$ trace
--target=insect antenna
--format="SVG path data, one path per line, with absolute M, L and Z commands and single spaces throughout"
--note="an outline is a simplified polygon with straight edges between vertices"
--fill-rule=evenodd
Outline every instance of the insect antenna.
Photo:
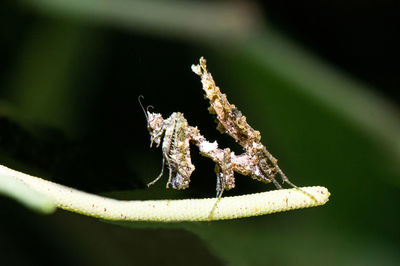
M 141 99 L 144 99 L 144 96 L 143 95 L 139 95 L 138 97 L 138 101 L 143 111 L 146 118 L 146 120 L 149 127 L 149 119 L 148 115 L 149 111 L 149 108 L 153 108 L 151 109 L 155 108 L 151 105 L 147 106 L 146 109 L 144 107 L 141 101 Z
M 144 96 L 143 95 L 139 95 L 138 97 L 138 101 L 143 111 L 147 121 L 148 123 L 148 116 L 144 107 L 141 101 L 141 99 L 144 99 Z
M 154 109 L 154 106 L 150 105 L 148 107 L 147 105 L 146 111 L 149 112 L 149 108 Z

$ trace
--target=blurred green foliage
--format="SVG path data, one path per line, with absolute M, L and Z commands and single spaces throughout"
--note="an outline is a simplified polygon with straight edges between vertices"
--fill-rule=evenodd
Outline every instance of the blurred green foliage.
M 4 265 L 75 265 L 79 264 L 114 265 L 188 265 L 400 265 L 399 244 L 400 232 L 396 223 L 399 219 L 400 155 L 400 124 L 398 108 L 380 96 L 377 90 L 306 51 L 264 21 L 257 6 L 244 1 L 201 2 L 197 1 L 109 1 L 97 0 L 75 1 L 26 1 L 4 3 L 1 32 L 3 60 L 0 84 L 0 163 L 30 173 L 50 178 L 57 182 L 92 192 L 103 192 L 116 197 L 129 199 L 206 197 L 215 195 L 215 180 L 212 162 L 199 156 L 193 148 L 193 162 L 197 166 L 188 191 L 165 191 L 163 181 L 146 191 L 143 184 L 157 176 L 161 162 L 161 151 L 149 149 L 144 117 L 136 99 L 142 93 L 147 103 L 166 116 L 175 111 L 183 111 L 191 125 L 196 125 L 208 139 L 218 139 L 222 146 L 234 146 L 231 140 L 217 132 L 212 118 L 207 114 L 207 102 L 203 100 L 200 82 L 189 68 L 201 55 L 207 57 L 209 68 L 219 86 L 247 117 L 250 124 L 261 131 L 263 142 L 280 161 L 280 166 L 296 185 L 320 185 L 328 187 L 332 195 L 329 203 L 324 207 L 234 221 L 171 224 L 127 223 L 111 224 L 60 211 L 51 216 L 38 216 L 4 197 L 0 198 L 2 213 L 0 248 L 0 259 Z M 225 195 L 262 191 L 273 188 L 237 174 L 237 187 Z

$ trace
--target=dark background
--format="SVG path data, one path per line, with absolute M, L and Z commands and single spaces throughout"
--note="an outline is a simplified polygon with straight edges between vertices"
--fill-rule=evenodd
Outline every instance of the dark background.
M 398 85 L 396 71 L 393 71 L 399 59 L 399 39 L 397 34 L 399 21 L 398 14 L 399 4 L 394 1 L 310 1 L 306 3 L 287 1 L 261 1 L 264 10 L 274 24 L 317 54 L 326 58 L 329 62 L 350 73 L 355 77 L 366 81 L 397 102 L 399 101 Z
M 208 113 L 198 77 L 191 72 L 190 66 L 204 56 L 218 85 L 248 118 L 249 123 L 262 134 L 264 144 L 280 161 L 280 166 L 298 186 L 325 185 L 332 194 L 330 203 L 318 208 L 225 222 L 168 225 L 139 223 L 114 225 L 59 210 L 51 216 L 39 215 L 1 196 L 0 259 L 4 265 L 157 265 L 161 264 L 238 265 L 396 265 L 400 263 L 398 219 L 400 138 L 398 80 L 398 3 L 386 1 L 313 1 L 303 2 L 281 1 L 218 1 L 216 7 L 212 1 L 157 2 L 152 8 L 139 1 L 115 1 L 102 11 L 103 1 L 43 1 L 2 1 L 0 12 L 1 59 L 0 76 L 0 161 L 6 166 L 90 192 L 131 199 L 146 198 L 199 198 L 215 196 L 214 164 L 199 155 L 195 147 L 191 151 L 196 170 L 193 174 L 190 188 L 185 191 L 165 191 L 166 176 L 144 194 L 145 184 L 158 175 L 161 165 L 161 149 L 150 149 L 145 118 L 136 97 L 144 95 L 144 105 L 151 105 L 165 117 L 175 111 L 183 112 L 191 125 L 197 126 L 209 140 L 218 140 L 220 146 L 240 150 L 232 140 L 216 131 L 213 119 Z M 237 187 L 224 195 L 234 195 L 274 189 L 273 185 L 266 185 L 236 174 Z M 178 10 L 188 5 L 181 22 L 178 15 L 168 17 L 167 7 Z M 198 25 L 193 22 L 198 14 L 214 14 Z M 136 10 L 144 6 L 143 17 Z M 230 17 L 230 7 L 235 13 Z

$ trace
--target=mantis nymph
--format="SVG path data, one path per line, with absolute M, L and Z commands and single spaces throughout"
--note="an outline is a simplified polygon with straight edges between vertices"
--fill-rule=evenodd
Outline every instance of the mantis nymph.
M 246 122 L 246 118 L 234 105 L 229 103 L 226 97 L 215 84 L 212 75 L 207 71 L 206 60 L 202 57 L 199 65 L 192 65 L 193 72 L 200 76 L 203 88 L 210 103 L 209 113 L 216 115 L 218 125 L 217 129 L 233 137 L 243 148 L 244 152 L 238 156 L 228 148 L 223 149 L 219 148 L 217 142 L 210 143 L 202 136 L 197 128 L 189 125 L 183 114 L 178 112 L 172 113 L 170 117 L 165 120 L 160 113 L 152 113 L 143 108 L 147 121 L 147 126 L 151 139 L 151 147 L 154 142 L 158 148 L 162 141 L 163 165 L 160 175 L 148 185 L 152 185 L 162 177 L 165 161 L 169 169 L 169 178 L 167 184 L 167 189 L 170 185 L 175 189 L 186 189 L 189 185 L 191 175 L 195 168 L 191 161 L 189 145 L 193 142 L 199 149 L 201 154 L 213 160 L 216 164 L 215 170 L 217 177 L 216 194 L 219 199 L 222 195 L 224 190 L 235 188 L 234 172 L 250 176 L 255 179 L 265 183 L 273 182 L 278 189 L 283 188 L 276 180 L 276 175 L 280 176 L 283 182 L 297 188 L 287 177 L 279 167 L 277 159 L 272 156 L 261 142 L 260 132 L 255 130 Z

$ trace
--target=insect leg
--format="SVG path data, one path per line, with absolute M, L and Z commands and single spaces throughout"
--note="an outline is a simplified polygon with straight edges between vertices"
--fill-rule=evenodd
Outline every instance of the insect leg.
M 212 216 L 216 208 L 219 201 L 220 200 L 225 189 L 228 190 L 234 187 L 235 186 L 235 182 L 233 169 L 231 159 L 231 152 L 229 148 L 225 148 L 227 149 L 224 149 L 224 154 L 222 162 L 220 162 L 220 165 L 216 163 L 215 170 L 215 171 L 217 175 L 217 187 L 216 189 L 217 193 L 216 195 L 217 199 L 212 208 L 209 215 L 209 220 L 210 222 L 212 220 Z
M 297 186 L 290 182 L 286 175 L 283 172 L 279 167 L 277 164 L 276 166 L 275 166 L 282 179 L 283 184 L 284 183 L 287 183 L 288 184 L 294 188 L 298 188 Z
M 225 181 L 221 172 L 221 169 L 219 165 L 217 163 L 215 166 L 215 172 L 217 176 L 216 193 L 216 198 L 221 197 L 225 187 Z
M 169 169 L 169 178 L 168 182 L 166 186 L 168 188 L 170 183 L 172 172 L 172 168 L 170 154 L 171 150 L 173 147 L 173 134 L 175 130 L 176 120 L 176 113 L 173 113 L 168 119 L 164 121 L 164 125 L 165 131 L 162 145 L 162 149 L 163 157 L 166 161 L 167 165 Z
M 275 178 L 273 179 L 272 180 L 273 184 L 275 185 L 277 189 L 282 189 L 282 186 L 278 183 L 280 182 L 277 182 Z
M 163 175 L 165 164 L 165 160 L 163 155 L 162 164 L 161 172 L 158 176 L 158 177 L 151 182 L 147 184 L 148 187 L 156 183 Z
M 172 180 L 172 174 L 173 170 L 172 167 L 174 166 L 172 166 L 168 157 L 166 157 L 168 166 L 169 168 L 169 178 L 167 184 L 166 183 L 166 188 L 169 188 L 170 185 Z
M 289 180 L 287 177 L 279 167 L 279 166 L 276 165 L 276 167 L 282 179 L 283 183 L 287 183 L 288 184 L 292 187 L 297 189 L 311 198 L 316 202 L 318 202 L 318 201 L 314 196 L 307 192 L 301 189 L 297 186 L 291 182 Z
M 208 221 L 212 221 L 212 217 L 219 202 L 221 198 L 225 188 L 225 184 L 223 176 L 223 174 L 219 165 L 217 164 L 216 163 L 215 170 L 215 171 L 217 175 L 217 189 L 216 200 L 209 214 Z

